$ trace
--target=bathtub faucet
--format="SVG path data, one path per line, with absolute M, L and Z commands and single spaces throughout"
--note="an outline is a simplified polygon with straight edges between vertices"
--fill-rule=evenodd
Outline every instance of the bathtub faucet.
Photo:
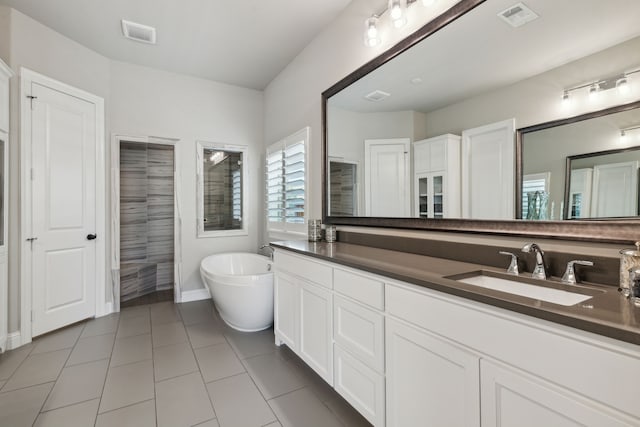
M 267 244 L 260 246 L 260 250 L 264 249 L 268 249 L 271 251 L 270 254 L 270 258 L 273 262 L 274 253 L 275 249 L 268 244 Z

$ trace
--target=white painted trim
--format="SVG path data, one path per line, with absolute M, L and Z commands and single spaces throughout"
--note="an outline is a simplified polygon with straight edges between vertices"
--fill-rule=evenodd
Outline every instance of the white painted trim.
M 246 145 L 240 145 L 220 143 L 204 141 L 197 141 L 196 159 L 197 181 L 197 228 L 196 232 L 197 238 L 207 238 L 241 236 L 247 236 L 249 233 L 249 214 L 250 210 L 249 191 L 250 171 L 249 164 L 249 147 Z M 242 211 L 241 215 L 242 229 L 205 231 L 204 226 L 204 157 L 203 153 L 204 149 L 210 149 L 242 153 L 242 166 L 241 170 L 242 190 Z
M 21 332 L 19 331 L 8 333 L 6 345 L 6 350 L 11 350 L 19 347 L 27 343 L 23 343 L 22 340 Z
M 182 292 L 181 300 L 178 302 L 183 303 L 195 301 L 211 299 L 210 291 L 206 288 L 199 288 L 201 289 L 190 290 Z
M 118 277 L 112 277 L 112 303 L 113 311 L 120 312 L 120 292 L 119 283 L 120 261 L 119 257 L 120 239 L 120 143 L 122 141 L 150 144 L 169 145 L 174 147 L 174 269 L 174 302 L 179 303 L 181 299 L 182 279 L 182 241 L 181 232 L 182 228 L 181 187 L 181 164 L 178 146 L 180 140 L 175 138 L 129 136 L 120 134 L 112 134 L 111 153 L 111 180 L 112 184 L 111 193 L 111 225 L 111 266 L 112 276 L 117 273 Z
M 20 223 L 21 227 L 20 239 L 21 267 L 21 276 L 20 288 L 21 300 L 20 323 L 21 344 L 31 343 L 32 335 L 31 321 L 32 299 L 32 278 L 31 273 L 32 261 L 30 245 L 25 242 L 32 232 L 31 226 L 32 190 L 30 175 L 31 167 L 31 105 L 26 96 L 31 93 L 31 86 L 33 82 L 70 95 L 95 105 L 96 117 L 96 163 L 95 167 L 96 181 L 96 234 L 100 237 L 96 239 L 95 266 L 95 280 L 96 286 L 95 317 L 108 314 L 105 295 L 106 265 L 106 230 L 105 205 L 106 201 L 105 186 L 105 122 L 104 99 L 98 96 L 40 74 L 25 68 L 21 66 L 20 71 L 21 82 L 20 87 L 20 161 L 21 179 L 20 183 L 21 213 Z

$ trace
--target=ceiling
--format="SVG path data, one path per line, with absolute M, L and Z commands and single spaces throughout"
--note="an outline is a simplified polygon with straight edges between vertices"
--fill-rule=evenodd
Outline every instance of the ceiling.
M 44 0 L 0 0 L 0 4 L 14 8 L 62 34 L 111 59 L 191 75 L 216 81 L 260 90 L 265 88 L 303 48 L 347 6 L 351 0 L 181 0 Z M 148 45 L 123 38 L 120 24 L 121 18 L 154 27 L 157 31 L 157 45 Z
M 518 82 L 639 36 L 640 0 L 524 0 L 525 4 L 538 14 L 540 18 L 514 29 L 496 15 L 520 0 L 491 0 L 482 4 L 453 23 L 356 82 L 330 99 L 331 106 L 353 111 L 365 112 L 388 111 L 418 111 L 427 112 Z M 575 69 L 573 75 L 557 75 L 557 86 L 564 87 L 582 83 L 588 71 Z M 382 102 L 372 102 L 363 98 L 376 89 L 392 94 Z M 632 58 L 615 58 L 617 62 L 627 62 L 632 66 L 640 66 L 640 54 Z M 421 78 L 422 84 L 411 84 L 413 78 Z

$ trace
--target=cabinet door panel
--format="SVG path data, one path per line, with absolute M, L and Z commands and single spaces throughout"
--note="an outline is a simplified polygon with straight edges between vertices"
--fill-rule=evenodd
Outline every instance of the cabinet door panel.
M 335 296 L 334 301 L 334 341 L 350 351 L 371 367 L 382 373 L 384 367 L 384 319 L 381 313 L 366 308 L 358 304 L 341 297 Z
M 334 349 L 335 361 L 334 365 L 335 377 L 334 388 L 342 396 L 371 423 L 375 426 L 384 426 L 384 377 L 368 367 L 359 360 L 347 352 L 336 345 Z
M 392 427 L 436 426 L 459 427 L 480 426 L 479 367 L 479 357 L 430 334 L 418 330 L 391 319 L 387 319 L 386 327 L 387 389 L 387 426 Z
M 304 361 L 332 386 L 333 384 L 333 353 L 332 337 L 333 333 L 332 326 L 332 295 L 330 291 L 313 285 L 304 281 L 300 281 L 299 305 L 300 309 L 300 331 L 299 354 Z
M 275 301 L 274 305 L 275 313 L 274 326 L 276 338 L 276 342 L 280 341 L 285 344 L 294 351 L 298 351 L 298 315 L 297 313 L 299 289 L 294 277 L 278 271 L 275 276 Z
M 577 395 L 569 391 L 530 375 L 483 359 L 481 363 L 482 426 L 511 427 L 529 427 L 552 426 L 556 427 L 605 426 L 610 427 L 639 425 L 640 420 L 627 419 L 615 414 L 614 410 L 589 399 Z

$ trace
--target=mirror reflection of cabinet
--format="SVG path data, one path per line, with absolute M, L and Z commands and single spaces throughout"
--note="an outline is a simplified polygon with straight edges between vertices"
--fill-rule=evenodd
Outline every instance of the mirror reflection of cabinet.
M 7 283 L 8 261 L 7 228 L 8 194 L 8 147 L 9 125 L 9 80 L 13 74 L 10 68 L 0 59 L 0 353 L 6 350 L 8 331 L 8 299 Z
M 440 136 L 414 142 L 414 216 L 422 218 L 460 218 L 460 137 L 451 133 Z
M 638 161 L 599 165 L 594 166 L 593 181 L 593 200 L 591 210 L 591 217 L 626 217 L 638 215 Z

